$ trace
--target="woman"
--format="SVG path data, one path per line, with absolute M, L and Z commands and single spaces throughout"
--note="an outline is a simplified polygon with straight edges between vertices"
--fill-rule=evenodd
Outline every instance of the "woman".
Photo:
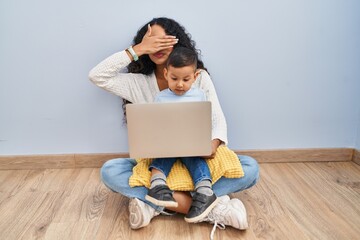
M 155 18 L 141 28 L 134 39 L 134 45 L 125 50 L 114 54 L 97 65 L 89 74 L 90 80 L 100 87 L 128 101 L 135 103 L 153 102 L 155 95 L 160 91 L 169 87 L 164 77 L 163 71 L 167 58 L 174 48 L 180 46 L 195 50 L 195 43 L 180 24 L 169 18 Z M 192 204 L 191 195 L 187 192 L 174 192 L 173 196 L 178 203 L 178 207 L 165 209 L 154 205 L 144 200 L 148 190 L 144 187 L 137 187 L 131 188 L 127 182 L 132 173 L 132 169 L 136 164 L 135 159 L 114 159 L 105 163 L 101 169 L 101 174 L 104 184 L 114 191 L 131 198 L 129 206 L 130 215 L 129 219 L 130 225 L 134 230 L 148 225 L 153 217 L 163 213 L 175 212 L 187 214 Z M 240 156 L 245 177 L 236 179 L 222 178 L 213 185 L 213 192 L 221 198 L 216 207 L 210 212 L 208 216 L 201 220 L 224 225 L 228 225 L 240 229 L 247 228 L 246 210 L 239 199 L 229 199 L 228 194 L 244 190 L 251 187 L 258 181 L 259 171 L 257 163 L 253 158 L 246 156 Z M 194 84 L 205 92 L 208 100 L 212 101 L 213 122 L 212 150 L 213 156 L 220 144 L 227 144 L 227 135 L 226 122 L 222 111 L 211 79 L 204 66 L 203 62 L 199 60 L 197 66 L 201 71 Z M 123 74 L 125 67 L 129 71 Z

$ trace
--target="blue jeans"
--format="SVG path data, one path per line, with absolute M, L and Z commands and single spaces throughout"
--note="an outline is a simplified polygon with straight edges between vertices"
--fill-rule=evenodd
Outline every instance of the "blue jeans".
M 199 182 L 204 180 L 208 180 L 212 181 L 211 176 L 206 160 L 200 157 L 180 157 L 182 158 L 160 158 L 154 159 L 149 167 L 150 171 L 153 167 L 154 168 L 161 171 L 166 177 L 168 176 L 172 167 L 176 161 L 178 159 L 180 159 L 183 164 L 185 165 L 189 172 L 191 176 L 195 186 Z
M 145 196 L 149 190 L 145 187 L 129 187 L 129 177 L 133 174 L 132 170 L 136 163 L 135 159 L 125 158 L 120 158 L 107 161 L 102 167 L 100 171 L 102 180 L 105 185 L 113 191 L 130 198 L 137 198 L 145 202 L 157 210 L 162 212 L 163 207 L 156 206 L 145 200 Z M 246 174 L 241 178 L 220 178 L 213 186 L 213 191 L 218 197 L 232 193 L 238 192 L 249 188 L 256 184 L 259 178 L 259 166 L 254 158 L 247 156 L 239 155 L 244 173 Z

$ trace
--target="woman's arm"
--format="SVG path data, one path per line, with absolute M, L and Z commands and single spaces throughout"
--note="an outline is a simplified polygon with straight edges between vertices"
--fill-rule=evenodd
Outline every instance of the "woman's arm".
M 202 70 L 197 80 L 200 88 L 205 92 L 208 101 L 211 101 L 212 105 L 212 138 L 213 140 L 212 145 L 218 147 L 221 143 L 228 144 L 227 135 L 227 126 L 226 122 L 225 117 L 221 108 L 216 92 L 210 76 L 205 70 Z
M 98 86 L 106 90 L 132 102 L 152 101 L 152 95 L 151 91 L 154 91 L 151 81 L 149 81 L 150 76 L 142 74 L 124 73 L 129 63 L 134 60 L 132 54 L 127 50 L 119 52 L 107 58 L 90 71 L 89 76 L 90 80 Z M 145 54 L 149 54 L 169 48 L 173 47 L 178 41 L 176 37 L 167 35 L 161 36 L 152 36 L 152 31 L 150 26 L 148 26 L 148 30 L 141 42 L 133 47 L 135 54 L 139 57 Z
M 102 88 L 112 93 L 130 101 L 135 101 L 134 97 L 135 97 L 131 90 L 138 89 L 139 87 L 139 78 L 145 78 L 142 74 L 120 73 L 125 71 L 127 66 L 131 61 L 125 50 L 120 52 L 119 52 L 112 55 L 101 62 L 91 70 L 89 74 L 89 78 L 93 83 Z

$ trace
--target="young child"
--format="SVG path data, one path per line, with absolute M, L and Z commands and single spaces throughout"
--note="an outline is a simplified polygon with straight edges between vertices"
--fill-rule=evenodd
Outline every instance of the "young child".
M 212 181 L 209 169 L 205 159 L 201 157 L 183 157 L 181 158 L 155 158 L 149 168 L 152 175 L 150 189 L 145 199 L 154 204 L 159 206 L 170 207 L 176 207 L 179 205 L 172 196 L 172 192 L 166 184 L 166 179 L 173 165 L 177 159 L 180 159 L 189 171 L 195 186 L 195 192 L 192 196 L 193 201 L 190 209 L 184 220 L 188 222 L 196 222 L 208 215 L 208 214 L 216 204 L 218 199 L 212 190 Z M 164 76 L 168 83 L 169 88 L 162 91 L 155 97 L 155 102 L 174 102 L 205 101 L 206 99 L 204 92 L 197 88 L 190 88 L 199 73 L 197 70 L 197 54 L 192 50 L 182 47 L 178 47 L 173 50 L 168 59 L 164 71 Z

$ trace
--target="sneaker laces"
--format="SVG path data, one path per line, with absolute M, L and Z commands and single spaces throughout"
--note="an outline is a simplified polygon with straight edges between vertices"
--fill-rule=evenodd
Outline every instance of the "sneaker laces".
M 214 235 L 217 228 L 224 230 L 225 228 L 225 224 L 223 223 L 223 219 L 219 218 L 220 214 L 213 214 L 213 212 L 210 212 L 207 217 L 202 220 L 202 221 L 206 221 L 211 223 L 214 224 L 214 225 L 210 234 L 210 240 L 212 240 L 214 239 Z

